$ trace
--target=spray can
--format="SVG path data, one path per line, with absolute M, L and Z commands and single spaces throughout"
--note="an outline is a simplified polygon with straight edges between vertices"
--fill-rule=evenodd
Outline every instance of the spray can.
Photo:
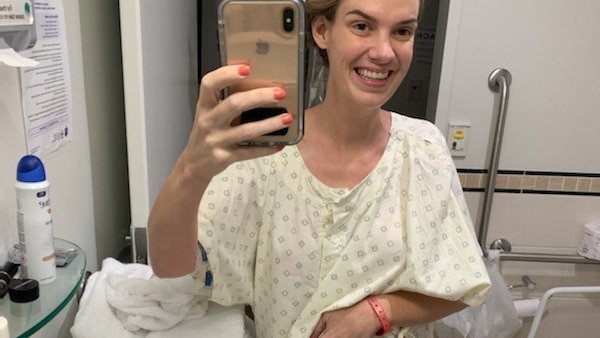
M 17 168 L 17 181 L 15 186 L 17 201 L 17 218 L 19 242 L 22 255 L 21 269 L 25 278 L 37 280 L 39 284 L 46 284 L 56 280 L 55 254 L 53 232 L 53 222 L 50 204 L 49 186 L 42 161 L 34 155 L 26 155 L 19 162 Z
M 0 316 L 0 338 L 9 338 L 10 336 L 9 331 L 8 322 L 6 318 L 2 316 Z

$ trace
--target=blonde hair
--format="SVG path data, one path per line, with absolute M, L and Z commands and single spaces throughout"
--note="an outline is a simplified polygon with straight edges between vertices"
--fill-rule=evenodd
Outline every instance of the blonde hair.
M 332 21 L 341 0 L 306 0 L 307 13 L 309 17 L 309 22 L 313 18 L 317 16 L 324 16 L 327 20 Z

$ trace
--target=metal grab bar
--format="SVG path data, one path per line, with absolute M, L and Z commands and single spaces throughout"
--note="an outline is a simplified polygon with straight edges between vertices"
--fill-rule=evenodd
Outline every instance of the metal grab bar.
M 512 81 L 512 76 L 508 70 L 501 68 L 496 68 L 490 75 L 488 79 L 488 85 L 491 90 L 500 94 L 495 135 L 493 141 L 493 146 L 488 168 L 488 177 L 482 209 L 482 215 L 478 238 L 481 248 L 487 257 L 486 241 L 487 237 L 496 179 L 500 152 L 506 116 L 507 107 L 509 96 L 509 87 Z
M 546 305 L 549 299 L 553 296 L 557 294 L 563 294 L 586 293 L 600 293 L 600 286 L 572 286 L 570 287 L 557 287 L 550 289 L 544 293 L 541 299 L 535 315 L 529 332 L 527 338 L 534 338 L 535 336 L 545 310 Z
M 509 87 L 512 81 L 512 74 L 506 69 L 502 68 L 496 68 L 490 75 L 488 79 L 488 85 L 491 90 L 500 94 L 495 134 L 493 141 L 493 145 L 488 167 L 488 178 L 483 201 L 481 222 L 478 237 L 478 241 L 485 256 L 487 256 L 487 250 L 486 243 L 497 174 L 502 140 L 505 124 L 507 107 L 509 96 Z M 563 263 L 586 264 L 600 264 L 600 261 L 588 259 L 584 257 L 573 255 L 546 254 L 538 253 L 511 253 L 510 242 L 506 241 L 498 245 L 497 240 L 490 247 L 501 250 L 500 257 L 501 260 L 544 262 Z
M 585 264 L 595 264 L 600 265 L 600 260 L 589 259 L 585 257 L 577 255 L 559 254 L 537 253 L 526 253 L 512 252 L 512 247 L 511 242 L 503 238 L 500 238 L 493 241 L 490 245 L 490 249 L 496 250 L 500 250 L 500 260 L 509 261 L 520 261 L 539 262 L 562 263 Z
M 500 252 L 500 260 L 505 261 L 520 261 L 537 262 L 560 263 L 585 264 L 593 264 L 600 265 L 600 260 L 595 260 L 586 258 L 582 256 L 574 255 L 547 254 L 539 253 L 529 253 L 507 252 Z

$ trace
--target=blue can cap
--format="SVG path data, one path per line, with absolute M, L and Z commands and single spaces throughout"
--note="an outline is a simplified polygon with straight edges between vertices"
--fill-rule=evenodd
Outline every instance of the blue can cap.
M 42 161 L 37 157 L 33 155 L 27 155 L 22 157 L 18 164 L 17 169 L 17 181 L 22 182 L 42 182 L 46 180 L 45 170 Z

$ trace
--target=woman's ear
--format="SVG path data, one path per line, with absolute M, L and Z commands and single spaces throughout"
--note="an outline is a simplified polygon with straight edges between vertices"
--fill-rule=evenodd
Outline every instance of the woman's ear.
M 322 49 L 327 49 L 327 33 L 329 26 L 328 22 L 324 16 L 319 16 L 314 18 L 311 23 L 311 27 L 313 39 L 318 47 Z

